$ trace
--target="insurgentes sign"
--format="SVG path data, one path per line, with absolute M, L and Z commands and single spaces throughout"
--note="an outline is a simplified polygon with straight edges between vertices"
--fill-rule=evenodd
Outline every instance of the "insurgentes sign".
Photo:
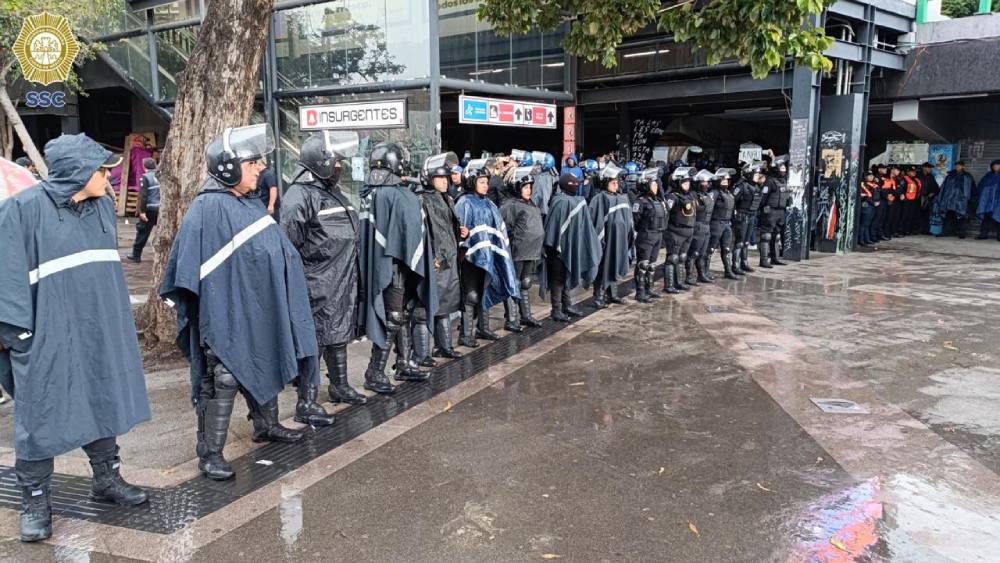
M 406 99 L 398 100 L 385 100 L 324 105 L 303 106 L 299 108 L 299 127 L 303 131 L 349 129 L 370 129 L 403 128 L 407 127 L 406 108 Z

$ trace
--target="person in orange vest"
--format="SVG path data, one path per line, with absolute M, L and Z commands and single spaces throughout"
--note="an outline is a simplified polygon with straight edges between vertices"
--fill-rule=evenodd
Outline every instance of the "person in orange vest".
M 902 204 L 901 223 L 899 229 L 903 235 L 912 235 L 919 234 L 920 230 L 920 198 L 922 189 L 921 181 L 917 176 L 917 172 L 916 167 L 912 166 L 907 168 L 906 175 L 901 178 L 902 196 Z
M 872 165 L 872 170 L 877 172 L 874 175 L 874 180 L 878 185 L 880 205 L 876 207 L 871 229 L 873 242 L 877 243 L 885 240 L 889 240 L 885 227 L 886 216 L 888 207 L 886 199 L 886 192 L 882 192 L 882 186 L 883 180 L 888 174 L 886 164 L 880 164 L 876 166 Z
M 886 240 L 900 236 L 900 225 L 902 208 L 901 195 L 902 189 L 900 185 L 901 181 L 899 177 L 900 169 L 898 165 L 891 165 L 889 169 L 889 175 L 882 178 L 882 188 L 887 208 L 884 225 L 884 231 Z
M 858 235 L 858 245 L 865 247 L 873 244 L 878 241 L 874 238 L 873 227 L 873 222 L 880 204 L 881 194 L 879 182 L 876 180 L 874 171 L 869 170 L 866 174 L 859 191 L 861 209 L 860 212 L 860 225 Z

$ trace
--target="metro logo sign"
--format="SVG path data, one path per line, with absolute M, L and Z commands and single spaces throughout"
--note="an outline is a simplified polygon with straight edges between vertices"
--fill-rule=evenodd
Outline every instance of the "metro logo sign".
M 558 112 L 557 107 L 553 104 L 530 102 L 517 102 L 506 100 L 468 96 L 461 95 L 459 99 L 459 123 L 535 128 L 556 129 Z

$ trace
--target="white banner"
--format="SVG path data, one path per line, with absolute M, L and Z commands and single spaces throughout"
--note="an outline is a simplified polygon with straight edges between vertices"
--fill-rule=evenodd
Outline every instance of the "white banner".
M 346 129 L 372 129 L 403 128 L 407 127 L 406 110 L 406 99 L 386 100 L 325 105 L 305 106 L 299 107 L 299 127 L 301 131 L 329 130 Z

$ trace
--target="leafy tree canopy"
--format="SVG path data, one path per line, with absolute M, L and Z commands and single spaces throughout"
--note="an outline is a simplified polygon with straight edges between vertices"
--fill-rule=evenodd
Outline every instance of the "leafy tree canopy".
M 493 25 L 497 32 L 506 35 L 527 33 L 536 26 L 544 30 L 555 30 L 565 21 L 570 21 L 570 27 L 562 45 L 567 52 L 589 61 L 599 60 L 608 68 L 617 64 L 616 49 L 626 39 L 654 23 L 660 31 L 673 35 L 677 42 L 690 42 L 693 46 L 706 52 L 709 64 L 717 64 L 724 59 L 732 58 L 750 67 L 754 77 L 763 79 L 770 71 L 781 67 L 785 56 L 792 56 L 798 62 L 820 71 L 831 71 L 833 63 L 822 54 L 833 44 L 821 28 L 812 28 L 803 25 L 811 15 L 819 14 L 836 0 L 483 0 L 479 7 L 479 17 Z

